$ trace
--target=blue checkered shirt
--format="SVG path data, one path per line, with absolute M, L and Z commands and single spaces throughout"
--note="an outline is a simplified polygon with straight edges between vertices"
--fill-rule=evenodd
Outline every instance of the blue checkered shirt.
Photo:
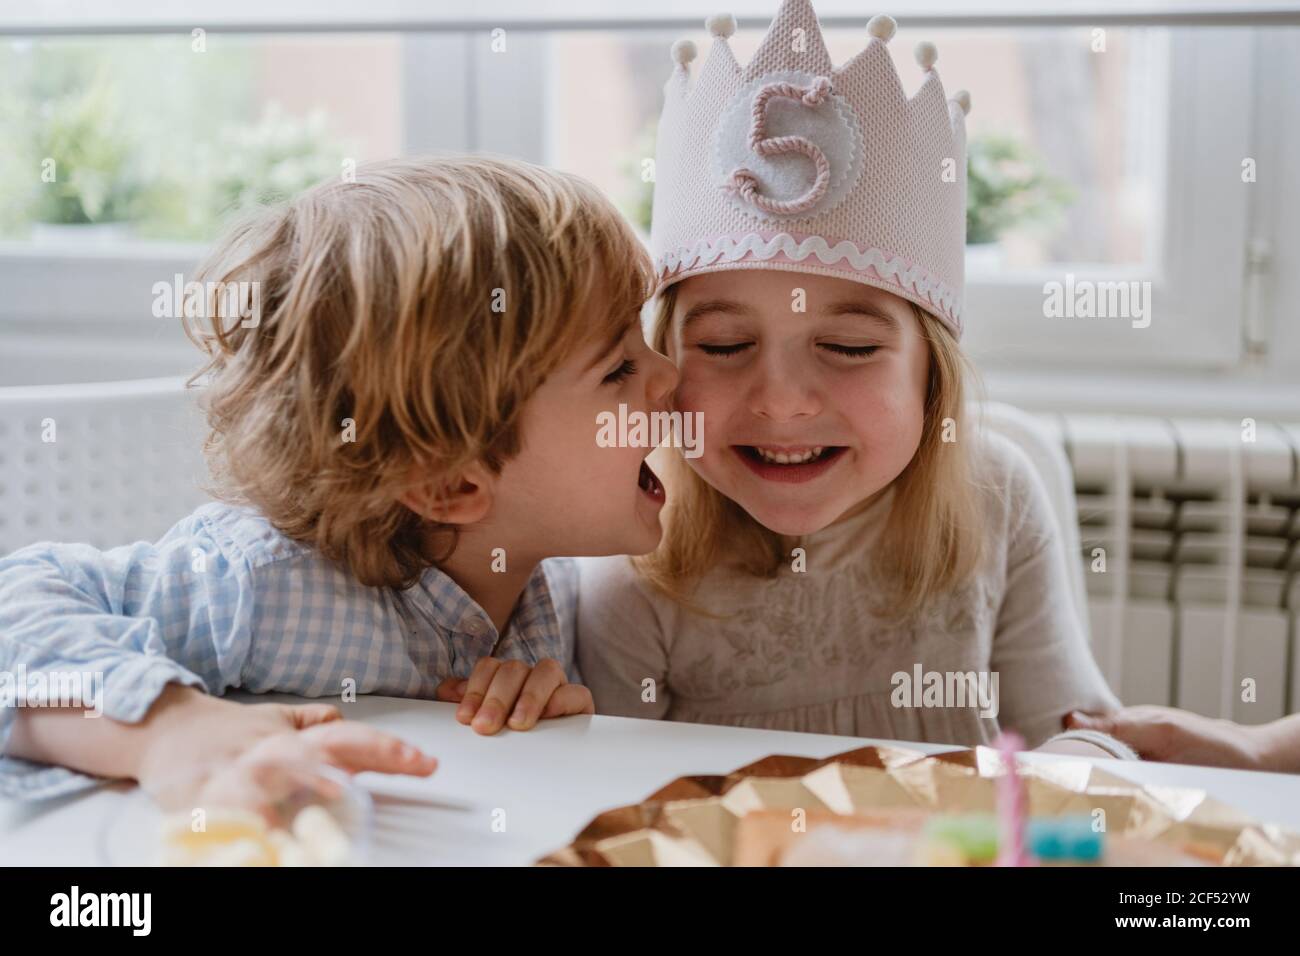
M 103 551 L 84 545 L 35 544 L 0 559 L 0 673 L 53 672 L 102 673 L 103 715 L 131 724 L 141 720 L 167 683 L 180 683 L 218 694 L 235 689 L 328 698 L 354 692 L 430 699 L 445 677 L 467 677 L 480 657 L 561 662 L 572 681 L 580 679 L 574 661 L 575 568 L 571 559 L 546 560 L 530 578 L 503 636 L 482 608 L 445 574 L 431 566 L 410 589 L 365 586 L 315 550 L 286 538 L 253 509 L 214 503 L 200 507 L 153 544 L 143 542 Z M 76 791 L 98 781 L 70 770 L 0 756 L 0 797 L 40 798 Z M 4 751 L 15 716 L 15 708 L 0 706 L 0 755 Z

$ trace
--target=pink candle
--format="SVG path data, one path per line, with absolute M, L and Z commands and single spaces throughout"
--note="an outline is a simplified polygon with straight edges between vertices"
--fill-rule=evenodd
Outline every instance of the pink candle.
M 1012 731 L 1003 731 L 993 744 L 1002 756 L 1004 771 L 997 781 L 997 801 L 999 825 L 999 851 L 995 866 L 1033 866 L 1033 861 L 1024 848 L 1024 836 L 1028 815 L 1028 801 L 1023 780 L 1019 776 L 1015 753 L 1024 747 L 1024 739 Z

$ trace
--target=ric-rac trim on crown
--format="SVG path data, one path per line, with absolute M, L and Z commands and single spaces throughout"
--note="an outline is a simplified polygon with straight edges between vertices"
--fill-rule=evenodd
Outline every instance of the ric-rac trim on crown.
M 698 269 L 723 262 L 764 261 L 781 257 L 786 261 L 799 263 L 814 255 L 825 267 L 847 267 L 859 272 L 873 271 L 881 278 L 894 281 L 903 288 L 925 298 L 940 312 L 959 325 L 961 310 L 954 293 L 945 283 L 904 259 L 877 248 L 863 248 L 849 240 L 841 240 L 832 245 L 820 236 L 797 237 L 784 231 L 767 236 L 755 232 L 701 240 L 660 256 L 655 263 L 657 274 L 666 279 L 680 272 Z

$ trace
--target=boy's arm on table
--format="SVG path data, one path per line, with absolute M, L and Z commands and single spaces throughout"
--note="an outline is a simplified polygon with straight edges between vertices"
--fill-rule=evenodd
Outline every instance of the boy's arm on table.
M 580 671 L 593 696 L 597 714 L 658 719 L 666 717 L 671 705 L 666 638 L 672 625 L 664 602 L 651 601 L 645 584 L 627 556 L 578 559 L 577 658 Z
M 437 761 L 392 735 L 362 724 L 343 720 L 337 707 L 326 704 L 291 705 L 271 704 L 243 705 L 215 698 L 195 688 L 175 683 L 165 686 L 140 723 L 128 724 L 108 718 L 86 721 L 81 710 L 58 708 L 26 713 L 15 722 L 9 742 L 11 756 L 30 761 L 59 762 L 88 774 L 136 779 L 166 809 L 237 806 L 261 812 L 273 826 L 277 823 L 276 804 L 300 784 L 299 768 L 327 764 L 350 773 L 366 771 L 427 777 L 436 769 Z M 78 789 L 70 787 L 51 791 L 25 790 L 19 796 L 37 798 Z
M 196 516 L 190 515 L 154 544 L 142 542 L 101 552 L 87 545 L 46 543 L 29 546 L 0 559 L 0 667 L 23 684 L 44 673 L 65 680 L 76 674 L 87 686 L 83 703 L 103 714 L 97 719 L 72 710 L 20 706 L 0 708 L 0 793 L 11 796 L 42 796 L 77 790 L 93 782 L 66 772 L 24 762 L 29 760 L 114 776 L 130 772 L 131 749 L 126 742 L 142 736 L 119 733 L 119 724 L 139 724 L 167 685 L 176 684 L 217 693 L 236 680 L 246 648 L 250 595 L 241 593 L 238 571 L 216 547 Z M 244 645 L 236 640 L 243 626 Z
M 249 707 L 208 697 L 238 684 L 251 633 L 252 579 L 248 569 L 218 548 L 198 515 L 190 515 L 155 544 L 139 543 L 105 551 L 82 545 L 33 545 L 0 559 L 0 670 L 8 675 L 18 700 L 0 711 L 0 797 L 40 798 L 80 790 L 96 782 L 85 775 L 135 778 L 153 789 L 202 770 L 267 736 L 331 720 L 338 712 L 321 704 L 299 709 L 268 705 Z M 81 701 L 50 700 L 63 706 L 22 706 L 24 693 L 33 680 L 48 680 L 51 687 L 65 686 L 75 676 L 81 683 Z

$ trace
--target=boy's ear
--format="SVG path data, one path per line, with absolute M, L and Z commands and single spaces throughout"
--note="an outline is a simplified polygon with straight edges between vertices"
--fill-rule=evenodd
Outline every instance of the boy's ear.
M 467 525 L 481 521 L 489 513 L 494 497 L 494 474 L 481 463 L 476 462 L 466 467 L 458 476 L 444 482 L 426 481 L 413 483 L 407 491 L 399 497 L 399 501 L 415 513 L 429 520 L 444 524 Z

